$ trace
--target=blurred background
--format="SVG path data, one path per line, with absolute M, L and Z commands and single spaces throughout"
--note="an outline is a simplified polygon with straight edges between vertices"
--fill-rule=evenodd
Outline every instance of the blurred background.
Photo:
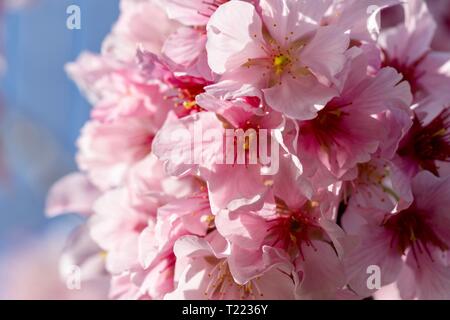
M 73 60 L 84 50 L 98 52 L 103 39 L 110 30 L 119 13 L 119 0 L 0 0 L 1 50 L 3 57 L 0 64 L 1 75 L 0 86 L 0 298 L 12 297 L 12 292 L 6 293 L 5 277 L 10 277 L 15 260 L 31 258 L 31 254 L 19 256 L 15 253 L 50 250 L 55 256 L 62 247 L 63 240 L 78 221 L 76 217 L 46 218 L 44 212 L 46 194 L 50 186 L 63 175 L 76 170 L 74 159 L 75 143 L 81 127 L 88 117 L 90 108 L 74 84 L 65 74 L 64 65 Z M 71 5 L 78 5 L 81 9 L 81 30 L 70 30 L 66 27 L 67 9 Z M 27 268 L 39 267 L 32 260 Z M 45 246 L 52 241 L 52 247 Z

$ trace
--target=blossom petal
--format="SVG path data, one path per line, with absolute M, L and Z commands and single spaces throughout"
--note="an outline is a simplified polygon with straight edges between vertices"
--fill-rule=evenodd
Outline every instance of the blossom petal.
M 250 59 L 262 57 L 267 55 L 261 47 L 262 35 L 262 22 L 253 5 L 249 3 L 241 1 L 231 1 L 219 7 L 217 11 L 213 14 L 207 25 L 207 42 L 206 47 L 208 54 L 208 61 L 211 68 L 215 72 L 220 74 L 234 69 L 243 65 Z

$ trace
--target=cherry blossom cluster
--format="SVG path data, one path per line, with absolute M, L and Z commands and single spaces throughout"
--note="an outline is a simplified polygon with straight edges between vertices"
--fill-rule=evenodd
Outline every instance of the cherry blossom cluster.
M 77 145 L 78 171 L 57 182 L 49 194 L 47 210 L 50 216 L 75 211 L 87 219 L 72 246 L 70 262 L 78 264 L 89 278 L 106 272 L 111 278 L 110 297 L 116 299 L 362 299 L 374 295 L 394 296 L 392 292 L 404 299 L 450 299 L 450 181 L 447 163 L 450 158 L 450 53 L 433 51 L 431 45 L 437 26 L 424 0 L 121 0 L 121 15 L 103 44 L 101 54 L 83 53 L 77 61 L 67 65 L 67 71 L 92 104 L 91 118 L 82 129 Z M 397 25 L 387 28 L 380 25 L 382 11 L 396 6 L 404 13 Z M 92 267 L 100 258 L 103 268 Z

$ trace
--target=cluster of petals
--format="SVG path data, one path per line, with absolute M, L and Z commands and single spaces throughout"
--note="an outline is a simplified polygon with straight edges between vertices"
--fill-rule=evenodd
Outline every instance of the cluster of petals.
M 447 163 L 450 159 L 450 53 L 434 51 L 431 46 L 437 25 L 424 0 L 122 0 L 120 17 L 99 54 L 83 53 L 77 61 L 67 65 L 67 71 L 92 103 L 91 117 L 81 131 L 76 159 L 80 171 L 63 178 L 49 192 L 47 210 L 50 216 L 71 212 L 81 213 L 86 221 L 72 241 L 71 259 L 91 270 L 89 260 L 101 258 L 102 266 L 95 269 L 99 276 L 110 275 L 110 297 L 116 299 L 362 299 L 371 296 L 389 298 L 392 290 L 403 299 L 450 299 L 450 180 Z M 402 20 L 391 28 L 381 28 L 381 14 L 392 6 L 404 12 Z M 242 162 L 227 163 L 223 158 L 231 153 L 234 161 L 238 150 L 243 151 Z M 230 133 L 245 133 L 245 137 L 228 139 Z M 256 138 L 258 150 L 253 155 L 251 146 Z M 260 141 L 263 131 L 267 133 L 266 140 Z M 198 133 L 201 141 L 191 140 Z

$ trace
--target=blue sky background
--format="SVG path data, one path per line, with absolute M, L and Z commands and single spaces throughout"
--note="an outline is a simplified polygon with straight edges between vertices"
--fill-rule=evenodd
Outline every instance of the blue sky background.
M 0 115 L 0 132 L 1 156 L 6 159 L 8 175 L 0 181 L 0 250 L 7 249 L 44 230 L 51 224 L 71 223 L 73 218 L 60 218 L 50 222 L 44 215 L 45 196 L 52 183 L 65 174 L 76 170 L 74 161 L 75 143 L 81 127 L 88 118 L 90 107 L 74 85 L 64 72 L 64 66 L 67 62 L 72 61 L 84 50 L 99 52 L 102 41 L 111 28 L 119 13 L 118 0 L 35 0 L 32 5 L 19 11 L 8 12 L 3 18 L 3 45 L 7 62 L 7 70 L 0 82 L 0 88 L 3 99 Z M 81 7 L 81 30 L 67 30 L 66 25 L 66 8 L 73 3 Z

